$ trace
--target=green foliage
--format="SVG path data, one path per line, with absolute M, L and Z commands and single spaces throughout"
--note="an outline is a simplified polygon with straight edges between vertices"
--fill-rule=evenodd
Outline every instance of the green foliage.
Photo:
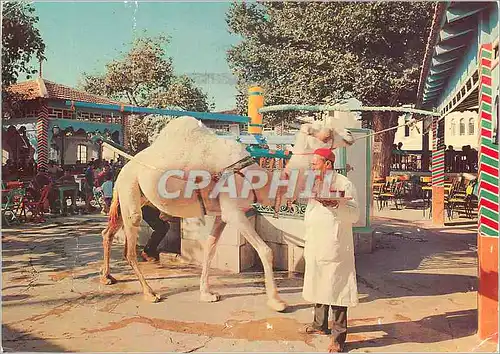
M 122 54 L 121 58 L 113 60 L 106 65 L 106 70 L 104 75 L 91 75 L 84 72 L 83 77 L 82 88 L 86 91 L 114 98 L 123 101 L 127 101 L 131 104 L 141 106 L 147 106 L 154 95 L 167 89 L 173 76 L 172 59 L 166 56 L 165 48 L 168 43 L 168 38 L 160 36 L 155 38 L 151 37 L 140 37 L 133 42 L 131 48 L 128 52 Z
M 168 38 L 164 36 L 158 37 L 140 37 L 133 42 L 130 50 L 106 65 L 105 73 L 101 75 L 96 75 L 84 73 L 80 86 L 82 90 L 138 106 L 160 108 L 173 108 L 190 111 L 208 111 L 211 107 L 207 101 L 207 96 L 201 89 L 197 87 L 192 79 L 186 76 L 174 76 L 172 60 L 166 53 L 166 48 L 169 42 Z M 131 153 L 136 153 L 149 145 L 157 134 L 172 117 L 158 116 L 149 116 L 147 117 L 131 117 L 129 136 Z
M 247 87 L 256 84 L 264 88 L 266 105 L 289 103 L 312 104 L 322 104 L 351 96 L 355 97 L 366 106 L 397 105 L 414 102 L 427 38 L 431 23 L 434 3 L 429 2 L 282 2 L 234 3 L 228 12 L 226 20 L 230 31 L 244 38 L 227 52 L 228 63 L 237 79 L 239 94 L 238 108 L 242 114 L 245 106 Z M 381 120 L 373 126 L 382 129 L 394 126 L 398 116 L 389 114 L 378 114 L 371 117 L 374 121 Z M 278 113 L 271 115 L 266 113 L 265 124 L 272 124 L 282 119 L 291 119 L 295 116 L 290 113 Z
M 176 106 L 184 110 L 193 111 L 209 111 L 209 105 L 207 102 L 207 96 L 200 88 L 196 87 L 194 80 L 184 75 L 182 76 L 174 77 L 171 82 L 166 91 L 162 91 L 150 99 L 149 104 L 155 107 L 165 108 L 170 107 L 174 107 Z
M 2 3 L 2 84 L 4 88 L 16 82 L 18 77 L 22 73 L 26 73 L 28 78 L 38 71 L 30 65 L 30 61 L 34 58 L 41 60 L 45 59 L 44 55 L 45 45 L 37 28 L 35 27 L 38 21 L 38 17 L 34 15 L 34 9 L 32 5 L 21 2 L 8 1 Z
M 8 90 L 8 86 L 16 83 L 20 74 L 25 74 L 28 79 L 38 71 L 30 64 L 33 58 L 40 60 L 45 59 L 44 55 L 45 45 L 38 30 L 35 26 L 39 20 L 34 14 L 34 9 L 32 5 L 21 2 L 10 2 L 1 2 L 2 14 L 2 118 L 7 119 L 20 113 L 22 109 L 21 102 L 25 96 Z
M 229 49 L 228 60 L 232 70 L 238 80 L 238 86 L 243 99 L 249 85 L 257 83 L 266 89 L 266 104 L 293 103 L 324 103 L 328 98 L 339 99 L 348 92 L 367 105 L 394 105 L 410 101 L 415 97 L 419 73 L 426 42 L 426 34 L 431 23 L 432 3 L 424 2 L 371 2 L 367 3 L 343 2 L 268 2 L 259 4 L 234 3 L 227 14 L 227 21 L 230 31 L 243 37 L 243 41 Z

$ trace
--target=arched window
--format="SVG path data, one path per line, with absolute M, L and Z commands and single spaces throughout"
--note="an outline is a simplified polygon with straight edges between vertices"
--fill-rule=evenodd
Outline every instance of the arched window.
M 469 120 L 468 127 L 468 134 L 470 135 L 474 135 L 475 133 L 475 127 L 474 118 L 470 118 Z
M 77 145 L 77 158 L 82 164 L 87 163 L 87 146 L 82 144 L 78 144 L 80 145 Z
M 456 123 L 454 118 L 452 119 L 451 120 L 450 127 L 452 137 L 453 136 L 457 135 L 456 134 Z
M 459 124 L 459 134 L 461 135 L 465 135 L 465 128 L 466 130 L 465 123 L 465 119 L 461 118 L 463 119 L 460 119 Z

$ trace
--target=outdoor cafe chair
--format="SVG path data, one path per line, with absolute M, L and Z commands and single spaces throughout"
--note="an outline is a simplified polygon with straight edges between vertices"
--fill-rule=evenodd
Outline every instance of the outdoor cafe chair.
M 428 213 L 429 218 L 431 217 L 432 213 L 432 187 L 431 185 L 432 177 L 428 176 L 421 176 L 420 179 L 422 193 L 423 207 L 423 215 L 425 218 L 426 210 L 429 209 L 429 215 Z
M 473 219 L 474 214 L 474 210 L 477 206 L 477 198 L 474 194 L 474 188 L 478 180 L 475 179 L 470 181 L 467 185 L 464 190 L 460 188 L 455 191 L 450 191 L 451 194 L 447 200 L 447 213 L 449 219 L 453 219 L 455 214 L 455 213 L 465 215 L 468 219 Z
M 383 193 L 385 185 L 385 183 L 381 182 L 375 182 L 372 187 L 373 189 L 372 191 L 373 199 L 377 204 L 379 212 L 381 210 L 383 206 L 382 201 L 382 199 L 380 195 Z
M 21 211 L 22 213 L 22 201 L 24 197 L 25 193 L 24 188 L 16 188 L 8 190 L 10 189 L 3 190 L 2 203 L 2 220 L 9 226 L 14 223 L 18 224 L 20 223 L 20 219 L 17 214 Z
M 382 208 L 389 205 L 389 202 L 392 201 L 398 211 L 403 207 L 404 191 L 404 187 L 405 181 L 398 181 L 397 177 L 393 178 L 388 178 L 388 182 L 385 189 L 379 195 L 379 200 L 382 206 Z
M 44 218 L 44 213 L 48 208 L 49 201 L 48 199 L 50 191 L 52 187 L 52 183 L 42 188 L 41 195 L 38 201 L 30 201 L 26 198 L 24 198 L 23 203 L 24 208 L 31 213 L 31 221 L 40 223 L 45 221 Z

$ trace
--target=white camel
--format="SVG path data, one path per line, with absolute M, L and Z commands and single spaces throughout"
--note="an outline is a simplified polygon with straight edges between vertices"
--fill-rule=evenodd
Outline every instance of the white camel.
M 210 291 L 208 279 L 208 271 L 216 250 L 217 243 L 226 224 L 234 225 L 257 251 L 264 268 L 265 284 L 268 300 L 267 304 L 275 311 L 284 311 L 288 305 L 279 298 L 273 274 L 273 255 L 271 250 L 257 233 L 245 215 L 255 202 L 268 205 L 274 201 L 268 199 L 269 184 L 249 194 L 249 198 L 231 198 L 228 193 L 221 192 L 217 199 L 209 200 L 208 193 L 214 189 L 215 181 L 211 182 L 197 194 L 189 198 L 181 196 L 175 199 L 163 198 L 158 191 L 158 185 L 167 170 L 181 170 L 185 171 L 204 170 L 216 175 L 230 166 L 238 170 L 233 175 L 237 190 L 241 190 L 245 180 L 243 173 L 249 170 L 266 171 L 253 162 L 244 145 L 232 140 L 221 139 L 213 132 L 194 118 L 185 116 L 175 119 L 166 125 L 151 146 L 140 152 L 122 168 L 115 184 L 108 225 L 102 233 L 103 238 L 104 260 L 101 277 L 101 282 L 106 285 L 115 283 L 116 279 L 110 273 L 110 262 L 111 244 L 116 233 L 122 228 L 125 234 L 124 255 L 140 282 L 146 299 L 155 303 L 161 299 L 147 283 L 138 265 L 136 251 L 138 229 L 142 219 L 141 207 L 146 204 L 151 204 L 165 214 L 183 218 L 203 218 L 206 213 L 217 215 L 212 229 L 206 241 L 200 285 L 200 300 L 207 302 L 219 301 L 219 295 Z M 301 128 L 294 150 L 304 153 L 311 152 L 315 147 L 349 145 L 353 142 L 350 132 L 312 124 L 305 124 Z M 187 181 L 179 178 L 168 178 L 164 187 L 169 191 L 184 191 Z M 297 155 L 291 159 L 289 166 L 307 167 L 300 162 L 308 161 L 309 157 L 305 155 Z M 274 202 L 280 202 L 278 196 Z

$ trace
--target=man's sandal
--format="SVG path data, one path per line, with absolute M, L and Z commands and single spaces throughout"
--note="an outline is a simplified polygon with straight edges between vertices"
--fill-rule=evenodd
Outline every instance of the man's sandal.
M 311 325 L 306 325 L 299 330 L 299 333 L 303 334 L 318 335 L 326 335 L 328 334 L 326 330 L 320 329 L 318 329 Z
M 150 262 L 155 262 L 158 260 L 154 257 L 149 256 L 146 252 L 142 251 L 141 253 L 141 257 L 145 260 L 143 261 Z

